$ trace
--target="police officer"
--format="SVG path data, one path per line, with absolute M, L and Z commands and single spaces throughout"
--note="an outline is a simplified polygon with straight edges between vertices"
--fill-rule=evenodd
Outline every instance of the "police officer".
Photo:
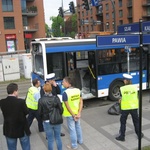
M 133 77 L 131 75 L 127 74 L 123 74 L 124 79 L 124 83 L 125 85 L 120 88 L 121 93 L 122 97 L 120 101 L 121 105 L 121 111 L 120 124 L 121 122 L 120 130 L 120 134 L 117 138 L 116 136 L 116 140 L 121 141 L 125 141 L 126 122 L 128 115 L 131 114 L 135 130 L 135 134 L 136 133 L 138 137 L 139 135 L 139 125 L 138 108 L 139 105 L 138 100 L 138 93 L 137 89 L 133 84 L 132 86 L 131 80 Z M 142 132 L 141 137 L 143 137 L 144 136 Z
M 28 92 L 26 98 L 26 104 L 28 108 L 29 112 L 28 119 L 27 117 L 29 127 L 30 127 L 32 123 L 34 118 L 36 118 L 38 122 L 38 124 L 39 132 L 43 132 L 44 131 L 42 121 L 39 115 L 38 110 L 38 101 L 40 98 L 40 92 L 38 88 L 40 87 L 40 81 L 38 79 L 34 79 L 32 82 L 33 86 L 28 89 Z

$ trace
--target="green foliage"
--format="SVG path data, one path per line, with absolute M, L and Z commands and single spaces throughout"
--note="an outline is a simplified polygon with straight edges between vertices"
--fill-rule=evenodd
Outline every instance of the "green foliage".
M 45 23 L 45 27 L 46 37 L 51 37 L 50 29 L 48 25 Z
M 62 29 L 64 26 L 64 21 L 62 17 L 58 16 L 56 17 L 51 17 L 50 20 L 52 20 L 52 28 L 51 26 L 52 30 L 52 35 L 55 37 L 61 37 L 62 35 Z
M 52 20 L 52 35 L 55 37 L 61 37 L 66 36 L 74 38 L 77 32 L 77 14 L 73 14 L 75 15 L 71 15 L 64 24 L 64 20 L 63 18 L 59 16 L 55 17 L 50 17 L 50 20 Z

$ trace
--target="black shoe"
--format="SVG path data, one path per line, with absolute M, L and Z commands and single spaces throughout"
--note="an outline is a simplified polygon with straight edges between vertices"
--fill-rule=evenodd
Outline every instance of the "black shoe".
M 145 137 L 144 136 L 143 132 L 142 134 L 141 132 L 141 138 Z
M 119 136 L 115 138 L 117 139 L 115 140 L 121 141 L 125 141 L 125 138 L 121 136 Z
M 65 134 L 63 133 L 61 133 L 60 136 L 65 136 Z

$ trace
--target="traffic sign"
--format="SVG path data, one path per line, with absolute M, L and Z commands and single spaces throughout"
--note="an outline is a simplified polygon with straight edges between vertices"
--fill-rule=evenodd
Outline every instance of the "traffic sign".
M 113 48 L 117 47 L 115 48 L 119 47 L 117 48 L 123 48 L 127 45 L 131 47 L 139 47 L 140 40 L 140 36 L 138 35 L 111 35 L 107 36 L 98 36 L 96 37 L 96 41 L 97 47 L 102 47 Z
M 134 33 L 139 33 L 140 27 L 140 26 L 139 22 L 135 22 L 137 23 L 127 24 L 126 24 L 118 26 L 118 34 Z M 142 32 L 146 33 L 149 32 L 150 32 L 150 21 L 144 21 L 146 22 L 142 22 Z
M 150 34 L 143 34 L 143 45 L 145 45 L 150 44 Z
M 139 32 L 139 22 L 131 24 L 126 24 L 118 26 L 118 34 L 122 34 L 135 32 Z
M 100 0 L 91 0 L 92 6 L 99 6 L 101 2 Z
M 145 32 L 150 32 L 150 21 L 145 21 L 147 22 L 142 22 L 142 31 Z

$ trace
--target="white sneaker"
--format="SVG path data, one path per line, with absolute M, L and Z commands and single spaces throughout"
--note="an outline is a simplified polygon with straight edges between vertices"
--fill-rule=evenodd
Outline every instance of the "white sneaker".
M 78 147 L 74 148 L 73 148 L 69 145 L 67 145 L 67 148 L 71 150 L 75 150 L 79 148 Z

